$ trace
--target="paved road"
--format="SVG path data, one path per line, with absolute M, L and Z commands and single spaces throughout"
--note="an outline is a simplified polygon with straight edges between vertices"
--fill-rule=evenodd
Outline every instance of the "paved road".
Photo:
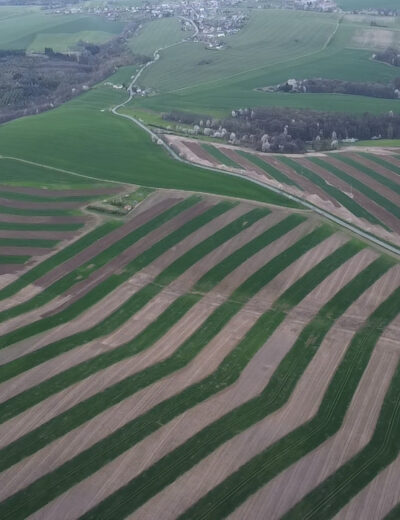
M 190 161 L 184 159 L 177 154 L 163 139 L 135 117 L 127 114 L 120 114 L 118 110 L 130 103 L 134 95 L 132 88 L 140 77 L 143 71 L 157 61 L 160 57 L 160 52 L 168 48 L 187 42 L 189 40 L 185 39 L 180 42 L 158 49 L 154 53 L 154 59 L 142 67 L 135 76 L 127 89 L 129 95 L 127 100 L 112 109 L 112 113 L 117 116 L 125 118 L 133 122 L 151 136 L 153 140 L 165 149 L 175 160 L 203 169 L 232 176 L 241 178 L 281 195 L 288 199 L 296 202 L 306 208 L 343 227 L 363 238 L 381 247 L 390 252 L 400 256 L 400 249 L 393 245 L 387 243 L 362 230 L 322 209 L 315 206 L 302 199 L 276 187 L 271 186 L 258 180 L 252 179 L 240 174 L 219 169 L 199 165 Z M 192 37 L 192 38 L 197 34 L 198 30 Z M 193 23 L 194 27 L 197 29 L 196 25 Z

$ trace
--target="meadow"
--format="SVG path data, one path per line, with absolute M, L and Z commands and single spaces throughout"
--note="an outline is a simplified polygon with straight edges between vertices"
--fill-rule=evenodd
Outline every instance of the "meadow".
M 95 43 L 100 43 L 112 38 L 121 32 L 125 23 L 109 21 L 94 15 L 53 15 L 34 7 L 16 7 L 12 9 L 0 6 L 0 49 L 23 49 L 34 52 L 44 52 L 44 47 L 53 47 L 56 51 L 64 52 L 71 50 L 79 40 L 89 41 Z

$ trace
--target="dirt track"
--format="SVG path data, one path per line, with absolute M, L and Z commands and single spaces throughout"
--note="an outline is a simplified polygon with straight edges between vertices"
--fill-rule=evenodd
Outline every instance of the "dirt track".
M 17 186 L 5 185 L 0 185 L 0 191 L 7 192 L 23 193 L 29 195 L 53 198 L 75 197 L 74 196 L 80 197 L 104 195 L 110 195 L 119 193 L 124 190 L 120 186 L 90 189 L 71 189 L 53 190 L 49 189 Z

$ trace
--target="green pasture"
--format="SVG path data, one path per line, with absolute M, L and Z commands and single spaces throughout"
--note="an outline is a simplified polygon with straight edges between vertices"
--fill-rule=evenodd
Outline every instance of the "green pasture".
M 108 180 L 152 187 L 173 188 L 238 197 L 293 207 L 298 207 L 295 203 L 243 179 L 235 178 L 223 173 L 216 173 L 178 162 L 169 157 L 165 151 L 151 141 L 151 138 L 133 124 L 110 113 L 109 108 L 124 99 L 126 92 L 116 91 L 102 85 L 54 110 L 31 117 L 15 120 L 0 127 L 0 154 L 26 159 L 39 163 L 65 169 L 95 178 L 99 181 Z M 59 172 L 49 170 L 48 179 L 54 178 Z M 12 181 L 13 177 L 9 173 L 7 181 Z M 88 184 L 92 179 L 82 179 Z
M 180 42 L 182 39 L 190 37 L 193 31 L 183 31 L 181 28 L 181 22 L 176 18 L 171 17 L 154 20 L 144 24 L 142 28 L 134 34 L 134 35 L 129 41 L 129 46 L 134 53 L 153 57 L 153 53 L 158 49 Z
M 359 141 L 354 145 L 356 146 L 377 147 L 400 147 L 400 139 L 395 139 L 391 140 L 387 139 L 382 139 L 380 140 L 375 140 Z
M 342 9 L 347 10 L 377 9 L 399 9 L 399 5 L 398 0 L 337 0 L 337 5 L 341 7 Z
M 178 90 L 191 86 L 217 80 L 238 74 L 243 75 L 266 66 L 283 62 L 289 59 L 299 58 L 319 50 L 325 45 L 329 36 L 334 32 L 338 19 L 336 15 L 323 15 L 316 13 L 261 9 L 250 14 L 250 20 L 239 33 L 225 38 L 226 48 L 219 51 L 205 49 L 204 44 L 188 42 L 164 51 L 160 60 L 147 70 L 140 79 L 140 83 L 147 87 L 152 87 L 162 92 Z
M 75 35 L 86 32 L 91 38 L 98 39 L 97 33 L 107 35 L 107 40 L 120 33 L 125 23 L 109 21 L 99 16 L 78 14 L 66 15 L 51 14 L 34 7 L 16 9 L 14 15 L 2 17 L 0 8 L 0 49 L 24 49 L 44 52 L 35 42 L 38 38 L 38 43 L 42 40 L 49 46 L 65 51 L 69 48 L 65 45 L 71 42 Z M 75 36 L 77 42 L 79 37 Z

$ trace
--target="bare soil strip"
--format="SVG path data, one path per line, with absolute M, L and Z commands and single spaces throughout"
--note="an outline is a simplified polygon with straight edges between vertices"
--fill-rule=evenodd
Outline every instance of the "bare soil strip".
M 287 404 L 281 409 L 230 440 L 141 507 L 131 518 L 149 519 L 158 517 L 158 513 L 165 507 L 165 518 L 175 518 L 252 457 L 313 415 L 318 407 L 318 399 L 322 400 L 324 389 L 328 386 L 329 381 L 347 346 L 343 341 L 338 341 L 339 354 L 332 357 L 332 344 L 337 342 L 338 328 L 334 330 L 325 339 L 318 352 L 305 372 Z M 340 280 L 341 268 L 332 274 L 327 285 L 323 282 L 316 290 L 322 297 L 319 308 L 315 308 L 315 295 L 313 291 L 294 309 L 242 372 L 237 387 L 207 401 L 207 410 L 201 413 L 200 405 L 186 413 L 186 419 L 202 417 L 207 424 L 260 393 L 283 358 L 292 347 L 303 327 L 333 295 L 376 257 L 369 251 L 360 253 L 344 264 L 346 274 L 344 280 Z M 190 436 L 194 433 L 189 420 L 187 426 L 185 421 L 178 426 L 186 432 L 187 427 L 190 431 Z M 167 441 L 174 443 L 170 450 L 163 450 L 162 456 L 176 447 L 174 439 Z M 214 410 L 211 404 L 213 400 L 217 402 L 219 396 L 219 407 Z M 340 281 L 340 287 L 331 283 L 335 279 Z M 198 418 L 196 424 L 196 431 L 200 431 Z M 365 313 L 358 321 L 362 322 Z M 212 414 L 211 420 L 207 417 Z
M 333 204 L 334 207 L 339 208 L 340 204 L 335 199 L 331 197 L 324 191 L 313 183 L 313 182 L 299 174 L 293 169 L 288 166 L 282 162 L 273 157 L 262 156 L 258 156 L 267 163 L 282 171 L 283 173 L 301 187 L 306 193 L 311 194 L 316 194 L 323 201 L 328 201 Z
M 0 351 L 0 363 L 5 363 L 24 355 L 52 342 L 93 326 L 104 319 L 142 287 L 153 280 L 158 274 L 180 256 L 199 243 L 225 226 L 227 222 L 235 219 L 247 212 L 252 206 L 245 204 L 240 204 L 210 222 L 187 237 L 173 248 L 163 254 L 147 267 L 134 275 L 130 280 L 118 287 L 108 295 L 106 300 L 102 300 L 73 320 L 44 333 L 15 344 Z M 167 228 L 173 220 L 169 220 L 164 226 L 167 234 L 172 230 Z M 150 233 L 144 240 L 151 236 Z
M 400 456 L 398 456 L 393 463 L 388 466 L 382 471 L 335 516 L 332 520 L 352 520 L 356 519 L 369 520 L 379 520 L 384 519 L 389 512 L 400 502 Z
M 15 238 L 38 239 L 61 240 L 74 238 L 77 234 L 77 231 L 45 231 L 37 230 L 39 231 L 11 230 L 0 230 L 0 238 Z
M 218 147 L 219 150 L 236 163 L 240 165 L 244 170 L 252 172 L 259 176 L 261 180 L 265 181 L 265 179 L 271 180 L 266 171 L 261 168 L 244 157 L 238 154 L 235 150 L 225 147 Z
M 178 198 L 165 198 L 139 214 L 119 228 L 105 236 L 65 262 L 56 267 L 35 282 L 35 284 L 44 288 L 48 287 L 60 278 L 88 261 L 112 245 L 116 242 L 168 209 L 182 200 Z
M 187 221 L 207 210 L 209 206 L 204 202 L 200 202 L 164 224 L 138 241 L 111 260 L 107 264 L 96 270 L 89 276 L 85 279 L 79 282 L 53 300 L 53 304 L 50 302 L 43 306 L 10 319 L 0 325 L 0 333 L 4 334 L 22 326 L 35 321 L 41 318 L 57 314 L 85 295 L 98 284 L 123 267 L 170 232 L 178 228 Z
M 330 155 L 324 157 L 324 160 L 353 177 L 383 196 L 384 197 L 395 204 L 400 205 L 400 196 L 388 187 L 382 184 L 365 173 L 361 169 L 359 170 L 349 165 L 344 162 L 337 160 L 334 156 Z M 349 154 L 348 158 L 361 162 L 358 157 L 351 157 Z M 379 165 L 374 165 L 377 166 L 373 169 L 378 169 Z
M 44 247 L 35 247 L 13 246 L 0 246 L 0 255 L 33 256 L 41 256 L 51 253 L 52 249 Z
M 213 167 L 217 167 L 225 166 L 218 163 L 218 161 L 210 154 L 199 145 L 199 144 L 192 141 L 186 141 L 186 140 L 178 144 L 182 145 L 189 150 L 189 154 L 188 159 L 203 164 Z
M 80 223 L 84 224 L 87 220 L 87 216 L 76 216 L 72 215 L 60 216 L 37 216 L 15 215 L 10 214 L 0 213 L 0 222 L 10 223 L 35 224 L 52 224 L 56 225 L 63 224 Z
M 115 272 L 120 272 L 129 263 L 142 253 L 158 242 L 172 232 L 178 229 L 187 222 L 207 211 L 212 205 L 204 200 L 194 206 L 189 208 L 156 229 L 126 249 L 103 266 L 97 269 L 84 280 L 75 284 L 64 293 L 71 297 L 66 303 L 45 314 L 44 317 L 50 316 L 59 313 L 72 303 L 78 300 L 103 281 Z M 248 210 L 248 207 L 243 206 L 239 206 L 239 210 Z M 239 215 L 243 214 L 239 211 Z
M 392 214 L 360 192 L 352 187 L 347 183 L 327 170 L 312 162 L 307 159 L 296 159 L 297 162 L 309 169 L 346 194 L 350 196 L 370 213 L 383 223 L 390 227 L 390 228 L 397 223 L 397 219 Z M 369 227 L 372 224 L 368 223 Z
M 269 246 L 255 255 L 239 267 L 229 276 L 230 280 L 223 280 L 207 297 L 205 303 L 201 301 L 184 317 L 160 340 L 148 350 L 130 359 L 122 361 L 49 398 L 4 424 L 0 426 L 0 446 L 4 445 L 34 428 L 84 399 L 89 397 L 118 381 L 142 368 L 140 363 L 143 358 L 147 367 L 159 360 L 169 356 L 178 348 L 181 343 L 175 340 L 186 334 L 186 330 L 193 332 L 191 321 L 195 324 L 197 323 L 196 313 L 206 318 L 203 308 L 210 312 L 226 298 L 230 292 L 247 278 L 250 269 L 257 269 L 271 259 L 283 251 L 307 232 L 305 225 L 302 230 L 294 230 L 275 242 L 275 247 Z M 253 301 L 247 305 L 255 321 L 259 314 L 259 310 L 254 312 L 254 307 L 259 308 L 261 304 Z M 325 245 L 328 251 L 339 242 L 343 241 L 342 236 Z M 283 278 L 275 290 L 280 292 L 288 280 L 282 283 Z M 268 291 L 269 299 L 265 298 L 268 304 L 272 303 L 273 292 Z M 175 379 L 172 375 L 172 384 Z M 12 430 L 14 435 L 9 436 Z M 308 271 L 309 266 L 305 264 Z M 46 373 L 41 375 L 46 377 Z
M 315 450 L 308 454 L 279 475 L 268 484 L 257 492 L 232 514 L 230 518 L 240 519 L 250 512 L 253 520 L 260 520 L 266 518 L 279 518 L 307 494 L 358 452 L 367 444 L 372 437 L 384 398 L 397 365 L 400 352 L 388 351 L 384 349 L 386 338 L 382 338 L 377 344 L 344 419 L 342 426 L 335 436 L 329 439 Z M 352 518 L 365 518 L 357 515 Z
M 129 518 L 147 520 L 164 508 L 170 513 L 166 518 L 175 518 L 241 466 L 267 447 L 313 416 L 316 412 L 331 378 L 347 348 L 352 336 L 369 314 L 363 305 L 364 295 L 362 295 L 356 308 L 350 308 L 343 317 L 353 316 L 361 305 L 362 315 L 358 314 L 356 323 L 348 331 L 337 322 L 324 340 L 311 363 L 302 376 L 291 397 L 284 407 L 226 443 L 156 496 Z M 296 340 L 301 328 L 298 323 L 290 317 L 268 341 L 271 350 L 280 352 L 283 337 L 285 353 Z M 262 356 L 261 350 L 251 363 L 259 363 L 259 374 L 262 366 L 271 366 L 269 359 L 272 355 L 268 352 Z M 284 488 L 286 494 L 286 486 L 279 490 L 280 497 Z M 240 517 L 254 519 L 252 515 Z M 272 518 L 267 514 L 262 518 Z M 370 294 L 374 289 L 367 289 Z M 387 284 L 388 278 L 385 274 Z
M 400 168 L 400 161 L 398 157 L 390 155 L 385 155 L 381 158 L 383 159 L 387 162 L 398 168 Z M 400 182 L 400 176 L 394 172 L 391 173 L 396 177 L 394 178 L 398 180 L 395 182 Z
M 362 155 L 353 153 L 345 155 L 365 166 L 375 171 L 381 175 L 394 182 L 400 185 L 400 176 L 384 166 L 373 161 Z M 386 156 L 381 158 L 386 161 Z
M 236 384 L 221 393 L 194 407 L 178 417 L 107 465 L 101 470 L 70 490 L 37 513 L 31 518 L 49 518 L 53 515 L 65 510 L 66 504 L 73 504 L 73 515 L 78 516 L 123 485 L 137 474 L 226 412 L 258 394 L 265 385 L 279 356 L 283 357 L 292 344 L 286 345 L 286 338 L 280 333 L 279 344 L 273 350 L 269 340 L 245 368 Z M 370 263 L 373 258 L 363 258 L 361 253 L 348 262 L 353 261 L 353 266 L 346 265 L 346 274 L 334 272 L 333 276 L 336 280 L 335 290 L 339 290 L 354 274 L 354 269 L 361 269 L 363 264 Z M 170 498 L 174 504 L 179 499 L 174 491 L 165 501 L 165 513 L 169 510 Z M 307 320 L 310 309 L 307 297 L 301 304 Z M 291 343 L 295 341 L 298 332 L 305 323 L 301 323 L 291 338 Z M 321 305 L 330 297 L 327 290 L 320 289 L 324 299 Z M 190 495 L 194 494 L 196 486 L 190 485 Z M 199 486 L 203 481 L 200 476 L 196 482 Z M 159 518 L 153 509 L 153 518 Z M 283 280 L 286 273 L 280 273 Z M 184 486 L 181 481 L 180 487 L 181 491 Z M 252 308 L 249 301 L 248 308 Z M 332 282 L 330 278 L 328 287 Z
M 0 385 L 0 403 L 42 381 L 44 377 L 48 378 L 96 355 L 113 349 L 138 335 L 147 325 L 156 319 L 158 315 L 180 295 L 188 291 L 197 280 L 217 263 L 245 244 L 249 240 L 263 232 L 283 219 L 286 214 L 279 212 L 275 212 L 257 222 L 250 228 L 243 231 L 213 251 L 189 269 L 138 312 L 129 319 L 116 331 L 105 337 L 76 348 L 24 373 L 19 376 Z M 268 253 L 267 248 L 265 248 L 256 255 L 260 262 L 265 262 L 265 258 Z M 249 261 L 243 264 L 247 270 L 251 267 L 255 267 L 258 265 Z M 221 295 L 229 291 L 229 287 L 222 286 Z M 278 251 L 280 246 L 275 246 Z
M 66 189 L 54 190 L 42 188 L 38 188 L 6 185 L 0 185 L 0 191 L 9 192 L 21 193 L 29 195 L 52 198 L 53 199 L 58 197 L 60 198 L 77 196 L 78 197 L 88 197 L 104 195 L 110 195 L 119 193 L 124 190 L 122 186 L 85 189 Z
M 20 209 L 35 210 L 53 210 L 57 209 L 64 210 L 69 210 L 78 208 L 84 205 L 84 203 L 80 201 L 56 202 L 34 202 L 27 200 L 13 199 L 9 199 L 0 197 L 0 206 Z
M 24 264 L 0 264 L 0 275 L 15 273 L 24 269 Z

